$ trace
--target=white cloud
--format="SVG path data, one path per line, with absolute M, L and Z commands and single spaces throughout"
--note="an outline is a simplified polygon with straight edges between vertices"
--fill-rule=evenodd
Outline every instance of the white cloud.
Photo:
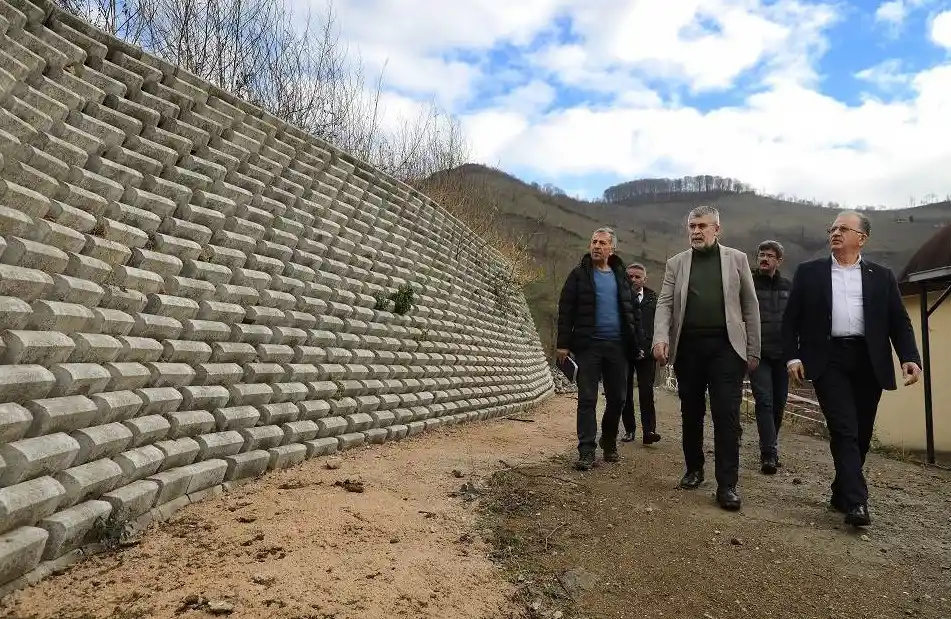
M 930 35 L 931 39 L 934 43 L 951 51 L 951 10 L 947 10 L 935 16 L 931 23 Z
M 894 26 L 901 26 L 907 16 L 908 8 L 903 0 L 890 0 L 880 4 L 875 13 L 875 17 L 876 21 L 888 24 Z
M 886 92 L 901 87 L 907 86 L 914 76 L 904 71 L 901 59 L 889 59 L 855 73 L 857 79 L 865 81 Z
M 820 74 L 818 61 L 829 48 L 829 28 L 843 20 L 838 0 L 531 0 L 525 2 L 408 0 L 398 3 L 380 0 L 353 0 L 340 7 L 345 36 L 374 67 L 389 59 L 384 79 L 402 95 L 387 97 L 387 106 L 410 116 L 420 101 L 434 97 L 459 113 L 478 161 L 524 172 L 529 178 L 568 179 L 573 187 L 583 186 L 585 176 L 617 175 L 622 178 L 701 173 L 731 176 L 764 190 L 852 204 L 906 205 L 909 195 L 946 194 L 951 188 L 946 173 L 951 163 L 951 64 L 915 70 L 901 58 L 851 67 L 832 77 Z M 907 0 L 882 3 L 875 15 L 880 22 L 909 27 L 907 16 L 933 0 Z M 855 78 L 869 88 L 851 105 L 823 93 L 830 81 Z M 929 20 L 927 34 L 934 43 L 951 50 L 951 10 Z M 681 93 L 712 95 L 730 92 L 729 103 L 704 111 L 684 103 L 694 100 Z

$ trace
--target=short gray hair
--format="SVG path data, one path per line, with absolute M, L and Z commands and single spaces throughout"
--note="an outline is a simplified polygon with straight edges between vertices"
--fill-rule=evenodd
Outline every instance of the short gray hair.
M 708 205 L 702 205 L 694 208 L 688 213 L 687 220 L 694 219 L 711 215 L 713 216 L 716 224 L 720 224 L 720 217 L 718 209 L 716 207 Z
M 860 229 L 866 236 L 870 236 L 871 226 L 871 222 L 867 215 L 858 211 L 852 210 L 846 210 L 838 213 L 836 218 L 844 216 L 854 216 L 858 218 L 860 222 Z
M 758 248 L 758 252 L 769 250 L 772 250 L 776 254 L 777 258 L 782 258 L 784 254 L 784 249 L 781 243 L 777 241 L 773 240 L 765 240 L 759 244 Z
M 612 249 L 617 249 L 617 237 L 615 232 L 612 228 L 608 227 L 601 227 L 594 231 L 591 236 L 592 240 L 597 234 L 607 234 L 610 236 Z
M 638 269 L 644 271 L 646 274 L 647 270 L 646 268 L 643 264 L 639 263 L 632 263 L 627 266 L 627 269 Z

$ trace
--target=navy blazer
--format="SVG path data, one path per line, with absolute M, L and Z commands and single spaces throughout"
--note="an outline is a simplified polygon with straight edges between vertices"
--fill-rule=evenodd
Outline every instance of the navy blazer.
M 802 361 L 807 378 L 814 380 L 821 376 L 827 365 L 831 336 L 832 302 L 831 256 L 805 262 L 799 265 L 792 280 L 792 288 L 783 318 L 783 344 L 785 361 L 798 358 Z M 920 366 L 921 362 L 911 322 L 902 301 L 895 276 L 890 269 L 863 258 L 861 268 L 865 332 L 865 339 L 876 379 L 881 389 L 896 390 L 895 373 L 891 351 L 892 345 L 901 363 L 914 362 Z

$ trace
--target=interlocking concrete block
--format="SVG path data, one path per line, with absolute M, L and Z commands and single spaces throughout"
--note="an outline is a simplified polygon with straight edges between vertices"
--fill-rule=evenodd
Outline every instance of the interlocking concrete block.
M 105 390 L 112 391 L 129 391 L 147 387 L 152 379 L 151 373 L 145 365 L 137 362 L 107 362 L 102 365 L 110 373 L 111 379 Z
M 268 449 L 269 459 L 268 470 L 275 470 L 284 469 L 302 463 L 307 457 L 307 447 L 300 443 L 293 443 Z
M 97 405 L 97 421 L 104 423 L 108 423 L 125 420 L 134 416 L 143 408 L 144 401 L 139 395 L 131 391 L 117 391 L 104 393 L 94 394 L 88 397 Z
M 179 363 L 185 363 L 191 365 L 195 365 L 204 363 L 210 359 L 212 355 L 212 349 L 210 345 L 204 342 L 186 340 L 166 339 L 163 343 L 163 354 L 161 358 L 162 362 Z
M 125 420 L 122 422 L 132 433 L 133 437 L 132 446 L 137 447 L 144 446 L 166 438 L 169 434 L 171 430 L 171 424 L 164 416 L 153 414 Z
M 111 505 L 112 509 L 111 515 L 121 523 L 135 518 L 145 513 L 152 507 L 160 486 L 154 482 L 142 480 L 137 480 L 102 495 L 101 500 L 105 501 Z
M 408 435 L 409 427 L 406 425 L 399 424 L 386 427 L 387 435 L 387 440 L 391 441 L 403 439 Z
M 3 362 L 10 365 L 31 364 L 38 364 L 49 365 L 67 360 L 75 347 L 75 343 L 65 334 L 60 332 L 21 330 L 8 330 L 3 335 L 3 343 L 5 349 L 3 353 Z
M 24 526 L 0 535 L 0 582 L 7 583 L 31 571 L 39 565 L 49 534 L 45 529 L 29 526 Z
M 261 415 L 260 422 L 266 424 L 272 424 L 276 425 L 289 422 L 296 421 L 300 414 L 298 406 L 292 402 L 286 402 L 282 403 L 275 403 L 259 405 L 257 408 Z
M 106 387 L 113 378 L 108 370 L 101 365 L 93 363 L 56 363 L 49 367 L 56 379 L 56 384 L 50 392 L 50 396 L 90 395 L 104 391 Z
M 27 433 L 28 437 L 37 437 L 63 431 L 68 432 L 92 425 L 98 414 L 98 406 L 89 398 L 82 395 L 44 398 L 25 401 L 24 404 L 32 416 L 32 423 Z
M 175 468 L 193 463 L 199 457 L 200 451 L 200 447 L 197 441 L 189 437 L 183 437 L 177 439 L 160 441 L 154 444 L 162 453 L 165 458 L 159 470 Z
M 43 554 L 43 559 L 48 560 L 53 559 L 93 539 L 97 529 L 97 523 L 106 519 L 110 516 L 113 508 L 109 502 L 98 500 L 90 500 L 58 512 L 39 521 L 38 526 L 46 530 L 50 534 Z
M 149 370 L 151 374 L 153 387 L 183 387 L 191 384 L 196 374 L 195 369 L 190 365 L 183 363 L 149 362 L 144 364 Z
M 244 444 L 243 451 L 250 451 L 256 449 L 268 449 L 279 446 L 282 442 L 285 435 L 282 429 L 275 425 L 266 425 L 250 428 L 243 428 L 238 431 L 244 439 Z
M 252 361 L 257 358 L 257 353 L 253 345 L 249 343 L 235 342 L 215 342 L 211 344 L 212 352 L 211 361 L 215 363 L 246 363 Z M 244 371 L 242 367 L 242 377 Z
M 67 360 L 71 363 L 99 363 L 106 364 L 115 360 L 122 350 L 122 344 L 115 338 L 109 335 L 96 333 L 74 333 L 70 336 L 75 346 Z M 116 389 L 112 382 L 110 389 Z
M 128 450 L 112 458 L 115 463 L 119 465 L 124 479 L 128 482 L 144 479 L 158 471 L 164 460 L 164 455 L 155 445 L 149 445 Z
M 0 405 L 0 443 L 10 443 L 18 440 L 24 437 L 32 424 L 32 415 L 29 410 L 14 402 L 8 402 Z
M 260 412 L 253 406 L 246 405 L 242 406 L 234 406 L 215 409 L 213 414 L 216 421 L 217 429 L 221 431 L 252 427 L 256 425 L 260 418 Z
M 366 438 L 366 444 L 382 444 L 388 439 L 389 433 L 385 428 L 373 428 L 364 431 L 363 433 Z
M 225 480 L 229 481 L 262 475 L 268 468 L 271 456 L 268 451 L 260 449 L 228 456 L 223 458 L 227 464 Z
M 68 507 L 82 501 L 96 497 L 113 489 L 123 481 L 123 472 L 119 464 L 109 459 L 100 459 L 61 471 L 55 475 L 55 479 L 65 490 L 65 495 L 60 503 L 59 508 Z
M 186 466 L 166 470 L 147 477 L 146 481 L 153 482 L 158 485 L 158 491 L 155 498 L 154 506 L 158 506 L 183 496 L 186 494 L 195 472 L 188 465 Z
M 216 424 L 215 418 L 211 413 L 206 410 L 186 410 L 167 413 L 165 416 L 169 422 L 171 427 L 168 434 L 169 438 L 174 439 L 186 437 L 191 437 L 208 432 L 215 428 Z
M 306 441 L 303 443 L 307 449 L 307 458 L 311 458 L 336 453 L 339 447 L 339 443 L 335 437 L 327 437 Z
M 317 438 L 335 437 L 346 432 L 348 426 L 348 422 L 345 418 L 337 416 L 318 418 L 315 422 L 319 428 Z
M 76 430 L 71 433 L 71 437 L 78 444 L 79 450 L 73 463 L 77 465 L 104 458 L 110 458 L 122 452 L 130 446 L 133 440 L 133 436 L 130 430 L 120 423 L 113 422 L 105 424 Z
M 0 445 L 0 456 L 5 464 L 0 481 L 1 486 L 11 486 L 36 477 L 53 474 L 69 467 L 74 461 L 80 450 L 79 444 L 67 434 L 58 432 L 43 436 L 28 438 Z
M 339 435 L 336 437 L 338 442 L 338 450 L 341 451 L 361 446 L 366 442 L 366 437 L 364 433 L 360 432 L 356 432 L 352 433 L 348 433 Z
M 164 351 L 162 344 L 158 341 L 152 338 L 126 335 L 118 335 L 116 339 L 119 341 L 122 347 L 120 352 L 116 359 L 119 362 L 136 362 L 145 363 L 157 361 L 161 356 Z
M 300 420 L 302 421 L 289 422 L 280 425 L 285 434 L 283 444 L 300 443 L 310 440 L 315 439 L 321 428 L 313 420 Z
M 227 463 L 222 459 L 211 459 L 189 465 L 186 468 L 190 469 L 191 475 L 190 482 L 186 491 L 189 494 L 201 491 L 220 484 L 224 481 L 227 470 Z
M 246 437 L 236 430 L 228 430 L 226 431 L 203 434 L 194 438 L 199 446 L 198 460 L 204 460 L 214 458 L 222 458 L 237 454 L 245 449 Z
M 216 385 L 227 387 L 235 384 L 242 380 L 244 372 L 243 368 L 237 363 L 202 363 L 195 366 L 196 373 L 193 384 L 205 386 Z

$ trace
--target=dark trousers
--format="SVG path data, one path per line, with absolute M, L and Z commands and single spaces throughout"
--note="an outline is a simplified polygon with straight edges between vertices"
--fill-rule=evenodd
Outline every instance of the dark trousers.
M 830 446 L 835 468 L 835 477 L 832 484 L 833 501 L 848 506 L 867 503 L 868 489 L 862 470 L 871 441 L 875 418 L 882 391 L 876 379 L 865 341 L 861 338 L 833 339 L 829 353 L 828 364 L 821 374 L 813 380 L 815 391 L 827 423 L 830 439 Z
M 594 339 L 589 346 L 575 356 L 578 367 L 577 384 L 578 390 L 577 427 L 579 456 L 593 455 L 597 445 L 597 421 L 596 410 L 599 382 L 603 382 L 606 402 L 606 407 L 602 421 L 601 436 L 601 447 L 606 451 L 615 451 L 621 411 L 624 405 L 627 370 L 627 359 L 624 347 L 619 341 L 607 341 Z
M 759 438 L 761 458 L 778 458 L 778 434 L 782 423 L 784 410 L 787 402 L 789 379 L 785 362 L 781 360 L 763 358 L 756 369 L 751 373 L 750 380 L 755 402 L 755 409 Z
M 634 413 L 634 376 L 637 375 L 637 385 L 642 431 L 645 436 L 656 431 L 656 412 L 654 398 L 654 387 L 656 368 L 656 360 L 648 353 L 646 357 L 630 363 L 627 376 L 626 398 L 621 417 L 624 426 L 625 432 L 633 434 L 637 425 Z
M 683 448 L 687 471 L 699 471 L 704 465 L 703 436 L 707 388 L 710 393 L 710 407 L 714 428 L 715 475 L 719 487 L 736 486 L 738 478 L 740 441 L 742 433 L 740 422 L 740 407 L 747 364 L 734 350 L 726 334 L 698 335 L 687 333 L 681 336 L 674 367 L 678 384 L 678 392 L 681 403 Z

